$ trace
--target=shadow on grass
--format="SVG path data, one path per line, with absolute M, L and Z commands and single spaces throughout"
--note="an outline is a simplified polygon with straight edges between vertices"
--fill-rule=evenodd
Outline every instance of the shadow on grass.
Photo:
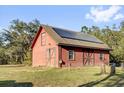
M 34 85 L 30 82 L 17 82 L 14 80 L 3 80 L 5 81 L 0 81 L 0 87 L 32 87 Z
M 102 86 L 105 87 L 122 87 L 123 86 L 124 88 L 124 73 L 120 73 L 122 74 L 109 75 L 106 77 L 100 80 L 92 81 L 88 83 L 77 86 L 80 87 L 91 87 L 96 85 L 102 83 Z M 99 74 L 94 74 L 97 75 L 101 75 Z M 107 80 L 107 82 L 103 82 L 106 81 Z M 110 79 L 110 77 L 111 77 L 111 78 Z
M 124 87 L 124 73 L 120 73 L 122 74 L 116 74 L 114 75 L 115 77 L 111 79 L 108 80 L 110 81 L 106 83 L 105 82 L 104 87 Z
M 95 81 L 92 81 L 88 83 L 77 86 L 79 87 L 91 87 L 100 83 L 106 80 L 112 76 L 110 75 L 109 75 L 103 79 Z M 99 73 L 98 75 L 100 75 Z

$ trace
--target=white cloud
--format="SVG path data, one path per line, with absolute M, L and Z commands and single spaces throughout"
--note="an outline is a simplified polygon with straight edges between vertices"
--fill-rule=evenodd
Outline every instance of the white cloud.
M 91 8 L 90 12 L 85 15 L 86 19 L 90 19 L 94 21 L 95 22 L 107 22 L 111 20 L 113 20 L 113 18 L 116 19 L 119 19 L 121 17 L 122 19 L 123 15 L 121 14 L 120 16 L 119 10 L 120 12 L 121 8 L 120 6 L 112 6 L 107 9 L 103 9 L 103 7 L 91 7 Z M 115 14 L 117 17 L 115 18 Z
M 120 13 L 118 15 L 117 13 L 113 19 L 116 20 L 124 18 L 124 15 Z

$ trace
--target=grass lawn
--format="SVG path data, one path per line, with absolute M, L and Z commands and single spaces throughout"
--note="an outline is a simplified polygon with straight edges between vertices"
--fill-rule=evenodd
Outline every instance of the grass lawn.
M 109 74 L 102 75 L 98 74 L 100 73 L 100 67 L 89 67 L 75 68 L 71 68 L 70 70 L 66 68 L 61 69 L 59 68 L 44 68 L 40 67 L 36 68 L 29 67 L 17 66 L 0 66 L 0 86 L 3 87 L 1 86 L 8 87 L 6 86 L 14 87 L 18 86 L 22 87 L 23 85 L 24 87 L 26 86 L 30 87 L 35 86 L 42 87 L 46 86 L 46 87 L 50 86 L 54 87 L 55 86 L 60 87 L 58 86 L 63 86 L 65 87 L 70 86 L 74 87 L 79 86 L 99 86 L 124 86 L 124 71 L 123 71 L 119 68 L 117 68 L 117 70 L 116 75 L 110 77 L 108 76 Z M 107 72 L 109 72 L 109 68 L 107 68 Z

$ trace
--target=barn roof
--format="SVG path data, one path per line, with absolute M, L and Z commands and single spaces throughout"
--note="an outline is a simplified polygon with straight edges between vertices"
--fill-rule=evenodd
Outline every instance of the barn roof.
M 55 29 L 53 30 L 63 38 L 73 39 L 77 40 L 90 42 L 99 43 L 104 43 L 102 42 L 95 37 L 92 36 L 88 34 L 84 34 L 83 32 L 76 32 L 68 30 L 55 27 L 52 27 L 52 29 Z
M 34 39 L 32 45 L 32 49 L 36 41 L 37 37 L 38 37 L 42 27 L 43 28 L 48 32 L 48 33 L 56 42 L 58 45 L 71 46 L 82 47 L 87 48 L 102 49 L 106 50 L 110 50 L 111 49 L 107 46 L 109 45 L 107 45 L 100 40 L 95 37 L 88 34 L 85 34 L 81 32 L 76 32 L 65 29 L 60 28 L 56 27 L 54 27 L 46 25 L 42 25 L 40 28 L 40 29 L 37 33 Z

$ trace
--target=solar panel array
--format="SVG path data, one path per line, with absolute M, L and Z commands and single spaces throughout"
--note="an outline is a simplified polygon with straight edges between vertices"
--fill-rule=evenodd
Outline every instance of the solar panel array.
M 53 30 L 62 37 L 65 38 L 73 39 L 85 41 L 99 43 L 103 43 L 103 42 L 96 38 L 90 35 L 82 33 L 83 32 L 76 32 L 72 31 L 59 28 L 53 27 L 52 28 Z

